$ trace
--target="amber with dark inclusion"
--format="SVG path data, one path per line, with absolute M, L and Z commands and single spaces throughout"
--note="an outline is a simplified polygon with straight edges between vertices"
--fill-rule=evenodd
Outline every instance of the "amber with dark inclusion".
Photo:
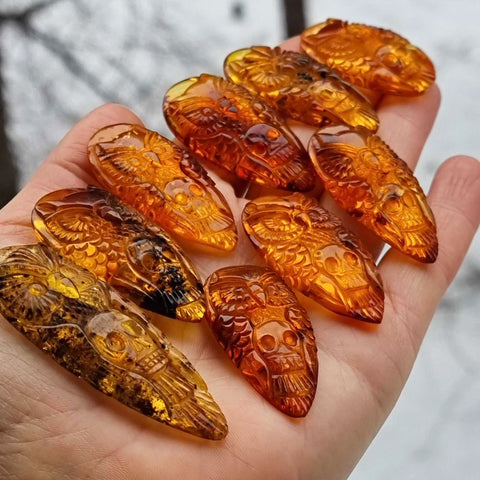
M 384 307 L 384 295 L 381 280 L 372 256 L 361 244 L 356 235 L 346 229 L 338 218 L 320 206 L 319 201 L 299 193 L 283 197 L 269 196 L 256 199 L 245 206 L 243 214 L 243 223 L 247 234 L 255 247 L 270 267 L 274 269 L 291 288 L 295 288 L 327 308 L 335 312 L 369 322 L 381 323 Z
M 177 83 L 166 92 L 164 103 L 164 112 L 167 123 L 176 136 L 191 150 L 196 154 L 245 180 L 252 181 L 268 187 L 304 191 L 312 189 L 315 182 L 315 177 L 306 152 L 298 139 L 282 122 L 276 111 L 242 87 L 215 76 L 203 74 Z
M 308 413 L 316 392 L 318 369 L 317 351 L 313 330 L 306 310 L 299 304 L 295 295 L 285 284 L 277 274 L 268 268 L 255 266 L 235 266 L 220 269 L 213 273 L 206 282 L 205 287 L 207 306 L 206 318 L 217 340 L 235 365 L 254 388 L 273 405 L 285 414 L 294 417 L 303 417 Z
M 335 70 L 348 81 L 356 85 L 379 91 L 386 94 L 408 96 L 415 96 L 421 94 L 435 82 L 435 68 L 428 56 L 421 50 L 399 35 L 391 31 L 375 27 L 352 23 L 335 19 L 328 19 L 327 21 L 309 28 L 304 31 L 301 36 L 301 47 L 309 56 Z
M 421 262 L 431 263 L 435 261 L 438 253 L 438 245 L 435 220 L 423 191 L 407 164 L 402 160 L 377 136 L 364 131 L 354 131 L 344 127 L 328 127 L 316 132 L 309 142 L 309 152 L 313 163 L 326 188 L 341 207 L 385 241 L 402 252 Z
M 355 127 L 361 126 L 373 131 L 378 129 L 379 121 L 376 113 L 369 101 L 360 92 L 325 65 L 316 62 L 302 53 L 291 51 L 282 51 L 280 47 L 254 46 L 233 52 L 225 58 L 224 67 L 225 75 L 230 81 L 243 86 L 277 109 L 282 115 L 318 127 L 331 124 L 346 124 Z
M 0 249 L 0 313 L 19 331 L 62 366 L 103 393 L 151 418 L 188 433 L 217 441 L 226 436 L 228 429 L 225 417 L 209 393 L 206 384 L 185 356 L 170 343 L 163 333 L 127 304 L 110 297 L 108 289 L 89 272 L 61 257 L 43 244 Z
M 92 187 L 61 190 L 48 194 L 38 201 L 32 215 L 32 222 L 38 237 L 67 258 L 90 271 L 116 289 L 124 296 L 144 308 L 165 316 L 191 322 L 200 321 L 204 315 L 205 308 L 202 284 L 191 262 L 185 257 L 180 248 L 166 232 L 114 196 L 99 188 Z
M 237 240 L 236 227 L 232 213 L 225 199 L 207 173 L 190 153 L 159 134 L 140 125 L 118 124 L 102 128 L 89 141 L 89 157 L 95 176 L 102 186 L 141 212 L 147 217 L 167 230 L 186 240 L 227 251 L 233 250 Z

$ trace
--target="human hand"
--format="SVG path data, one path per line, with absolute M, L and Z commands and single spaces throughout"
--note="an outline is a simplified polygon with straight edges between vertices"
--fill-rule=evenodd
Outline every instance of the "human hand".
M 177 347 L 186 354 L 205 379 L 211 392 L 228 418 L 230 433 L 223 442 L 211 442 L 186 435 L 148 419 L 97 392 L 62 369 L 35 348 L 4 320 L 0 325 L 0 476 L 32 480 L 49 479 L 179 479 L 285 479 L 304 478 L 345 479 L 371 441 L 393 406 L 409 374 L 429 322 L 447 287 L 454 277 L 480 221 L 480 163 L 468 157 L 455 157 L 444 163 L 437 172 L 429 196 L 429 201 L 437 220 L 440 251 L 436 263 L 429 265 L 420 264 L 395 251 L 389 251 L 379 264 L 386 294 L 384 322 L 378 327 L 331 314 L 303 296 L 299 299 L 309 312 L 316 335 L 319 352 L 319 377 L 317 394 L 309 414 L 303 419 L 291 419 L 276 410 L 250 387 L 214 340 L 206 325 L 194 325 L 165 320 L 161 327 Z M 96 183 L 89 170 L 86 148 L 90 136 L 101 127 L 115 123 L 142 123 L 133 113 L 118 105 L 107 105 L 96 110 L 79 122 L 60 143 L 24 189 L 0 213 L 0 237 L 2 246 L 36 242 L 29 218 L 34 204 L 42 195 L 54 190 Z M 389 97 L 375 98 L 381 123 L 380 134 L 413 169 L 416 164 L 441 102 L 438 90 L 435 86 L 422 97 L 411 99 Z M 198 266 L 203 278 L 221 266 L 259 262 L 247 239 L 241 233 L 238 248 L 230 256 L 215 256 L 189 251 L 189 255 Z M 369 249 L 378 256 L 382 244 L 337 208 L 325 193 L 321 201 L 325 207 L 340 215 L 353 231 L 358 232 Z M 238 221 L 246 200 L 236 198 L 231 186 L 215 177 L 219 188 L 225 195 Z M 304 127 L 296 132 L 305 140 L 312 131 Z M 283 46 L 298 49 L 298 40 L 292 39 Z

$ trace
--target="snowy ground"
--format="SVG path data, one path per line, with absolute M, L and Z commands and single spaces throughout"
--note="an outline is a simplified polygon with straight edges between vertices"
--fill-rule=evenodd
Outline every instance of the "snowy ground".
M 3 22 L 0 37 L 8 119 L 7 132 L 12 143 L 23 184 L 61 137 L 79 118 L 96 106 L 107 101 L 123 102 L 141 115 L 149 127 L 167 133 L 161 110 L 162 94 L 168 86 L 180 79 L 206 71 L 220 74 L 222 58 L 233 49 L 252 44 L 277 44 L 283 37 L 283 20 L 280 2 L 273 0 L 207 0 L 188 1 L 60 0 L 36 13 L 26 22 L 17 20 Z M 409 382 L 396 408 L 353 474 L 351 480 L 475 479 L 480 468 L 480 317 L 480 240 L 477 236 L 463 267 L 435 317 Z M 427 51 L 437 66 L 438 78 L 443 94 L 443 105 L 435 127 L 424 151 L 417 175 L 426 188 L 441 161 L 458 152 L 480 156 L 480 105 L 479 100 L 480 56 L 480 35 L 478 31 L 480 4 L 477 0 L 399 0 L 395 2 L 364 0 L 337 0 L 330 2 L 310 0 L 307 4 L 308 23 L 315 23 L 327 17 L 336 17 L 389 27 L 400 32 Z M 0 14 L 16 12 L 30 5 L 43 3 L 39 0 L 0 0 Z

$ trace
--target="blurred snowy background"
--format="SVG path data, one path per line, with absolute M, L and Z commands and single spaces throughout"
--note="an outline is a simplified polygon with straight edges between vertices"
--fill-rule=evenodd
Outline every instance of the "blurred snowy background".
M 288 3 L 298 14 L 303 2 L 272 0 L 129 1 L 125 0 L 0 0 L 0 63 L 2 103 L 0 113 L 0 202 L 4 203 L 28 178 L 68 129 L 90 110 L 107 101 L 121 102 L 138 113 L 149 127 L 168 135 L 161 108 L 163 93 L 175 81 L 204 72 L 221 73 L 222 59 L 232 50 L 253 44 L 275 45 L 287 36 L 284 5 Z M 414 370 L 395 410 L 350 478 L 356 480 L 477 479 L 480 469 L 480 241 L 478 235 L 461 271 L 436 314 Z M 417 174 L 427 190 L 437 166 L 450 155 L 461 153 L 480 156 L 480 2 L 476 0 L 399 0 L 395 1 L 349 0 L 322 1 L 306 0 L 304 4 L 305 22 L 311 25 L 331 16 L 392 28 L 423 48 L 434 59 L 443 96 L 440 115 L 425 149 Z

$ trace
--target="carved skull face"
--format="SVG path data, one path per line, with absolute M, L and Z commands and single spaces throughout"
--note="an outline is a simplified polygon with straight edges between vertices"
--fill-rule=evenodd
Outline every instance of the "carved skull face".
M 165 195 L 169 202 L 175 213 L 188 222 L 192 222 L 201 221 L 209 218 L 212 214 L 212 210 L 215 210 L 215 203 L 208 191 L 204 187 L 188 178 L 178 178 L 168 183 L 165 187 Z
M 330 283 L 323 283 L 321 277 L 318 281 L 322 283 L 322 288 L 331 294 L 338 296 L 338 287 L 342 290 L 359 289 L 357 288 L 368 287 L 367 278 L 364 272 L 361 260 L 356 252 L 341 245 L 329 245 L 320 249 L 315 252 L 315 260 L 323 265 L 326 277 L 329 279 Z
M 116 311 L 106 311 L 91 318 L 85 328 L 85 332 L 101 355 L 107 360 L 120 367 L 149 377 L 154 375 L 166 365 L 167 358 L 162 352 L 145 326 L 139 320 Z
M 271 375 L 283 375 L 289 372 L 304 371 L 306 368 L 302 343 L 297 333 L 284 321 L 274 320 L 259 325 L 254 328 L 253 337 L 255 348 L 266 364 Z

